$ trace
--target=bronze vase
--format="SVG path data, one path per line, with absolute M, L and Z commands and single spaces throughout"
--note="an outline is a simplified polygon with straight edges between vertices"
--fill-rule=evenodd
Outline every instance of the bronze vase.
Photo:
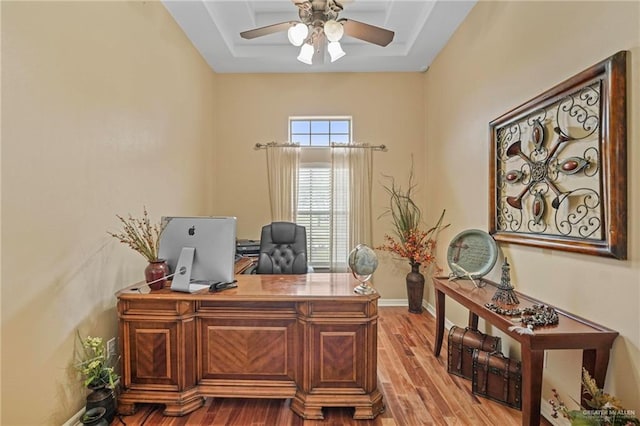
M 169 269 L 167 264 L 164 259 L 157 259 L 149 262 L 145 270 L 145 280 L 149 285 L 150 289 L 155 290 L 163 289 L 167 281 L 165 276 L 169 275 Z
M 420 314 L 422 311 L 422 304 L 424 289 L 425 277 L 419 272 L 420 263 L 411 262 L 411 272 L 408 273 L 406 277 L 406 283 L 408 299 L 409 312 Z

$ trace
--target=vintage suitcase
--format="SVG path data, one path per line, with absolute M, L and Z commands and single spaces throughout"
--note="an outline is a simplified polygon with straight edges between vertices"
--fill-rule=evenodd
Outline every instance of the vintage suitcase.
M 473 350 L 478 349 L 490 352 L 499 351 L 501 343 L 500 338 L 488 335 L 468 327 L 464 328 L 452 326 L 449 332 L 448 343 L 448 372 L 471 380 L 473 368 Z
M 473 354 L 473 368 L 472 391 L 475 394 L 499 402 L 516 409 L 521 409 L 521 384 L 522 380 L 521 369 L 521 363 L 517 361 L 509 359 L 499 352 L 487 352 L 476 349 Z

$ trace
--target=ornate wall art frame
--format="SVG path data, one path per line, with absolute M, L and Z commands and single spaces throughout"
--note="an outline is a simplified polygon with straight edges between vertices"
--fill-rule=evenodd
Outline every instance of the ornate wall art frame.
M 627 255 L 627 160 L 626 156 L 627 124 L 626 94 L 627 52 L 621 51 L 494 120 L 489 125 L 491 142 L 489 231 L 497 241 L 624 259 Z

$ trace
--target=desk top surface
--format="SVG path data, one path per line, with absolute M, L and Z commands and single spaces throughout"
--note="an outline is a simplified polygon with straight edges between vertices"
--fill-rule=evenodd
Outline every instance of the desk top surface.
M 363 295 L 355 293 L 354 288 L 360 284 L 350 273 L 312 273 L 297 275 L 280 275 L 244 274 L 236 275 L 238 287 L 213 293 L 206 289 L 193 293 L 176 292 L 171 290 L 169 281 L 163 289 L 150 291 L 143 281 L 130 286 L 115 294 L 117 298 L 124 299 L 143 298 L 182 299 L 200 299 L 205 298 L 209 300 L 217 299 L 230 301 L 235 300 L 267 299 L 288 300 L 319 298 L 332 298 L 351 299 L 359 301 L 376 299 L 380 297 L 378 293 L 370 295 Z
M 497 288 L 497 284 L 487 280 L 481 280 L 487 285 L 483 287 L 475 287 L 470 280 L 450 280 L 446 277 L 437 277 L 433 279 L 435 289 L 443 292 L 465 306 L 480 317 L 485 319 L 513 337 L 517 340 L 567 337 L 568 335 L 579 336 L 587 340 L 592 338 L 613 341 L 618 334 L 617 332 L 557 308 L 555 308 L 559 316 L 559 324 L 552 326 L 536 327 L 533 335 L 520 335 L 507 329 L 513 325 L 522 325 L 518 322 L 514 322 L 512 317 L 498 314 L 486 308 L 485 304 L 491 302 Z M 516 291 L 517 297 L 521 303 L 515 307 L 522 308 L 530 307 L 535 304 L 542 304 L 550 305 Z

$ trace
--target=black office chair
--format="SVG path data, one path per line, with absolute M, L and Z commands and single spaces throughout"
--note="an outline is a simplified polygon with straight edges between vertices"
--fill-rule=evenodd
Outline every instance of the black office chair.
M 308 272 L 307 264 L 306 231 L 305 227 L 289 222 L 274 222 L 268 225 L 265 225 L 262 229 L 260 243 L 260 253 L 257 267 L 255 272 L 259 274 L 303 274 Z

